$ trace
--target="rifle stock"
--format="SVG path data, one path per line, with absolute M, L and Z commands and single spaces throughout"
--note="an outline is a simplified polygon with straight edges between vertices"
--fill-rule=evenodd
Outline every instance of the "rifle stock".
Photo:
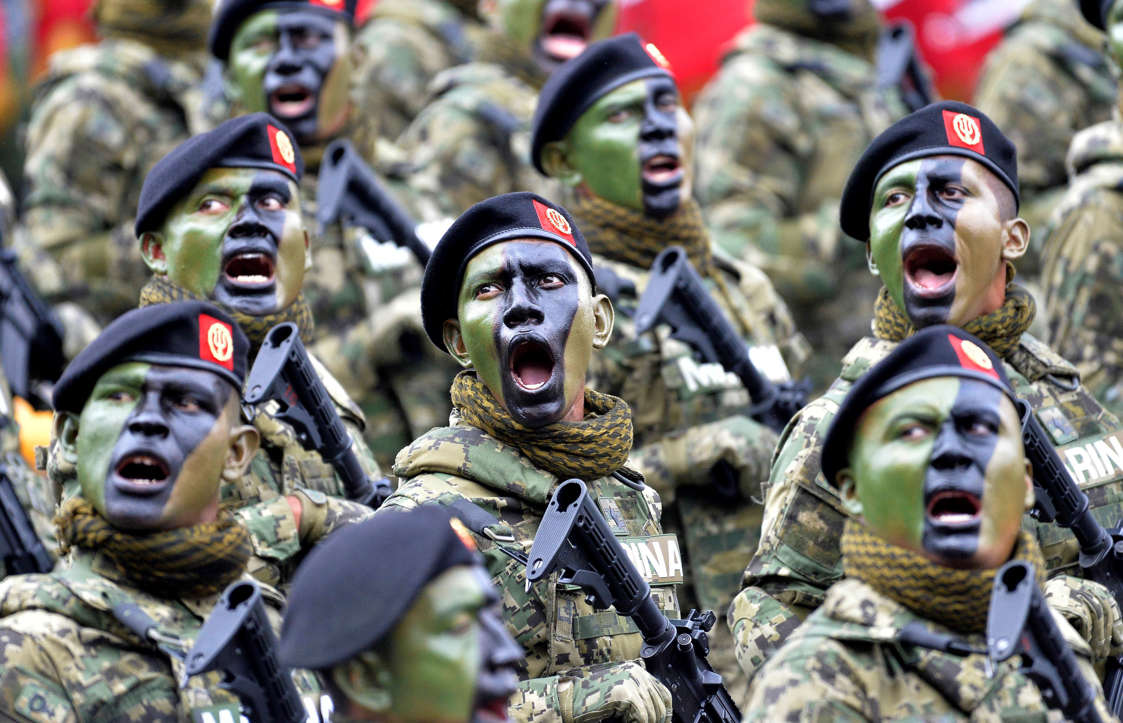
M 392 491 L 386 478 L 372 481 L 363 470 L 353 447 L 353 443 L 329 395 L 314 368 L 302 343 L 297 326 L 289 321 L 271 328 L 261 346 L 246 383 L 245 401 L 253 406 L 271 399 L 279 403 L 280 409 L 276 416 L 293 427 L 302 446 L 306 449 L 316 451 L 331 465 L 343 482 L 348 498 L 373 507 L 378 507 Z
M 241 579 L 228 586 L 216 606 L 207 618 L 185 660 L 185 676 L 192 676 L 215 670 L 222 672 L 223 678 L 220 686 L 237 694 L 250 720 L 266 723 L 305 723 L 309 716 L 291 675 L 291 669 L 280 665 L 276 651 L 279 642 L 268 621 L 260 589 L 256 582 Z
M 671 621 L 660 611 L 652 597 L 649 586 L 609 527 L 581 480 L 569 479 L 557 487 L 535 536 L 526 567 L 527 587 L 549 575 L 555 569 L 560 570 L 559 583 L 580 586 L 588 595 L 589 602 L 598 610 L 613 606 L 620 615 L 628 616 L 635 622 L 644 642 L 640 653 L 647 670 L 672 692 L 675 723 L 740 722 L 740 713 L 722 683 L 720 675 L 713 671 L 707 660 L 709 650 L 707 633 L 716 620 L 711 610 L 702 613 L 692 610 L 686 620 Z
M 317 218 L 321 231 L 328 225 L 337 221 L 364 228 L 378 241 L 392 241 L 411 252 L 424 268 L 432 252 L 416 233 L 417 223 L 378 180 L 375 174 L 357 153 L 348 139 L 337 139 L 326 147 L 319 174 Z

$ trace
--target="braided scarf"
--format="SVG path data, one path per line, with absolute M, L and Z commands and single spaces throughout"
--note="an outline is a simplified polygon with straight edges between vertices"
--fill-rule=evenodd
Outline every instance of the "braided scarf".
M 1000 357 L 1007 357 L 1017 346 L 1023 333 L 1030 327 L 1036 312 L 1036 305 L 1032 296 L 1021 285 L 1007 284 L 1005 302 L 995 311 L 972 320 L 961 327 L 966 331 L 973 334 L 988 344 Z M 891 297 L 886 287 L 882 286 L 875 304 L 873 328 L 876 337 L 899 342 L 917 331 Z
M 621 399 L 586 388 L 584 397 L 585 417 L 581 422 L 560 421 L 537 429 L 527 427 L 515 421 L 478 378 L 475 371 L 467 370 L 456 375 L 451 388 L 451 399 L 462 420 L 482 430 L 525 455 L 538 467 L 560 478 L 575 477 L 590 480 L 609 475 L 625 463 L 632 447 L 633 431 L 630 407 Z
M 997 569 L 963 570 L 940 565 L 917 553 L 891 544 L 873 533 L 863 524 L 854 520 L 847 520 L 841 540 L 844 575 L 858 579 L 925 618 L 962 633 L 981 633 L 985 631 L 990 598 Z M 1043 584 L 1045 577 L 1045 564 L 1041 550 L 1031 534 L 1021 529 L 1011 557 L 1023 559 L 1033 564 L 1039 585 Z
M 250 533 L 223 510 L 216 521 L 167 531 L 133 532 L 112 527 L 90 503 L 77 496 L 62 503 L 55 521 L 63 554 L 73 546 L 104 552 L 130 583 L 151 594 L 167 598 L 195 598 L 218 593 L 243 574 L 251 552 Z
M 232 309 L 211 299 L 201 297 L 169 280 L 166 276 L 156 275 L 140 290 L 140 307 L 183 300 L 200 300 L 215 304 L 231 315 L 237 322 L 251 342 L 251 353 L 258 348 L 271 328 L 283 322 L 295 322 L 300 332 L 302 340 L 306 345 L 310 342 L 314 329 L 314 324 L 311 310 L 306 301 L 302 292 L 292 304 L 282 311 L 261 316 L 252 316 Z

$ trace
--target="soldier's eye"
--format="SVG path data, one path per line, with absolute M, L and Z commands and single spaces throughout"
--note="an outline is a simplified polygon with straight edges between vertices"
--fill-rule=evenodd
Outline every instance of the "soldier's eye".
M 965 198 L 967 195 L 966 191 L 962 187 L 956 186 L 946 186 L 940 191 L 940 195 L 945 198 L 953 200 Z
M 313 49 L 318 46 L 321 40 L 321 34 L 305 30 L 294 33 L 293 38 L 293 47 L 301 49 Z
M 928 435 L 929 429 L 924 425 L 918 422 L 914 422 L 902 426 L 898 431 L 898 438 L 905 440 L 915 440 L 922 439 Z
M 884 206 L 887 207 L 895 207 L 907 202 L 909 198 L 907 194 L 899 191 L 896 191 L 889 194 L 885 197 Z
M 996 424 L 984 419 L 975 419 L 968 421 L 965 425 L 965 433 L 972 436 L 988 436 L 997 433 L 998 430 Z
M 475 293 L 475 298 L 478 300 L 487 300 L 496 297 L 501 293 L 502 289 L 497 283 L 485 283 L 477 287 Z
M 171 402 L 172 406 L 179 411 L 194 413 L 202 410 L 202 405 L 197 399 L 189 395 L 179 395 L 172 397 Z
M 278 211 L 284 209 L 284 203 L 280 198 L 274 195 L 270 195 L 262 198 L 258 201 L 258 205 L 262 210 L 271 211 Z
M 270 36 L 263 36 L 252 41 L 251 42 L 250 47 L 257 52 L 266 53 L 271 53 L 275 51 L 276 47 L 276 43 L 274 38 Z
M 677 96 L 673 94 L 664 94 L 657 99 L 656 105 L 660 110 L 669 111 L 677 109 L 679 104 Z
M 218 214 L 225 213 L 230 207 L 228 203 L 223 200 L 218 198 L 211 197 L 203 200 L 199 206 L 199 211 L 206 214 Z
M 126 390 L 120 389 L 116 389 L 110 391 L 103 395 L 103 398 L 115 402 L 131 402 L 135 400 L 135 395 Z
M 550 289 L 554 289 L 559 288 L 565 284 L 565 280 L 560 275 L 551 273 L 549 274 L 544 274 L 540 279 L 538 284 L 541 288 Z
M 607 115 L 606 120 L 611 123 L 622 123 L 632 118 L 634 114 L 632 110 L 627 108 L 614 110 Z

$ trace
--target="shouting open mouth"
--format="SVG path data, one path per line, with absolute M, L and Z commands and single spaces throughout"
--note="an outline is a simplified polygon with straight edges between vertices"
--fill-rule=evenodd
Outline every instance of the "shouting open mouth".
M 934 526 L 945 528 L 956 528 L 972 526 L 979 524 L 982 509 L 981 501 L 977 495 L 963 490 L 945 489 L 933 494 L 928 498 L 926 508 L 926 515 L 928 522 Z
M 560 63 L 577 56 L 587 47 L 592 30 L 593 17 L 589 13 L 577 8 L 567 6 L 552 10 L 548 8 L 544 18 L 543 27 L 539 42 L 543 52 L 553 61 Z
M 642 179 L 645 184 L 659 187 L 680 184 L 683 178 L 684 171 L 677 155 L 661 153 L 646 160 L 642 166 Z
M 124 456 L 115 468 L 118 489 L 136 495 L 154 495 L 160 493 L 168 483 L 170 474 L 170 468 L 166 461 L 151 453 L 134 453 Z
M 955 255 L 941 244 L 918 244 L 908 251 L 904 259 L 905 278 L 913 293 L 920 298 L 932 298 L 944 296 L 954 287 L 958 274 L 958 263 Z
M 530 392 L 535 392 L 546 386 L 553 376 L 556 364 L 550 349 L 546 343 L 538 339 L 525 337 L 515 342 L 511 350 L 509 368 L 513 380 L 520 389 Z
M 235 253 L 223 259 L 223 273 L 226 284 L 233 287 L 250 291 L 257 291 L 271 288 L 274 283 L 276 264 L 272 254 L 254 251 Z
M 312 89 L 300 83 L 290 82 L 280 86 L 269 95 L 269 104 L 271 113 L 281 120 L 289 120 L 304 116 L 312 110 L 316 101 L 316 96 Z

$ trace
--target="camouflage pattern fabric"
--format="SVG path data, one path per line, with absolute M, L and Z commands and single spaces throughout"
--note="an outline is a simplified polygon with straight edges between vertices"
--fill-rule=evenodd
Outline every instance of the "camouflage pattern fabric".
M 198 52 L 164 57 L 146 44 L 123 37 L 110 37 L 98 44 L 53 54 L 47 76 L 37 90 L 27 131 L 27 156 L 24 168 L 26 191 L 23 220 L 26 227 L 26 247 L 20 250 L 27 270 L 40 291 L 52 302 L 67 302 L 78 318 L 103 324 L 132 307 L 148 275 L 132 227 L 142 182 L 153 164 L 188 137 L 208 129 L 198 87 L 204 64 L 201 39 Z M 83 333 L 68 324 L 68 335 Z
M 312 243 L 312 267 L 306 272 L 303 287 L 318 328 L 309 349 L 322 361 L 354 399 L 366 420 L 364 437 L 380 466 L 389 469 L 397 452 L 430 428 L 447 424 L 450 407 L 447 389 L 458 368 L 447 355 L 429 345 L 421 324 L 419 292 L 422 269 L 412 253 L 391 243 L 374 239 L 365 229 L 337 222 L 320 229 L 316 219 L 318 178 L 315 169 L 305 174 L 301 183 L 302 209 L 308 230 L 316 233 Z M 387 188 L 409 207 L 414 201 L 410 190 L 388 181 Z
M 1103 51 L 1104 35 L 1084 20 L 1076 3 L 1066 0 L 1031 0 L 1017 23 L 1007 30 L 1004 40 L 989 53 L 975 93 L 974 103 L 1000 127 L 1018 149 L 1018 177 L 1021 194 L 1020 215 L 1029 222 L 1033 237 L 1028 252 L 1017 264 L 1022 275 L 1035 281 L 1041 270 L 1046 224 L 1067 183 L 1065 156 L 1074 135 L 1082 128 L 1110 119 L 1116 96 L 1116 83 Z
M 410 185 L 429 201 L 442 215 L 455 217 L 477 202 L 508 192 L 530 190 L 549 198 L 559 197 L 557 183 L 539 175 L 530 163 L 530 126 L 539 87 L 528 84 L 503 66 L 492 63 L 474 62 L 442 72 L 434 80 L 431 87 L 431 100 L 397 140 L 410 162 Z
M 519 674 L 523 681 L 510 709 L 513 720 L 576 720 L 564 712 L 592 694 L 611 696 L 611 687 L 627 685 L 634 695 L 635 685 L 627 675 L 605 677 L 596 666 L 633 660 L 639 657 L 641 640 L 633 622 L 611 610 L 596 612 L 578 589 L 558 585 L 556 574 L 526 590 L 525 566 L 508 556 L 502 548 L 527 554 L 553 489 L 561 480 L 535 467 L 525 455 L 474 427 L 461 424 L 432 430 L 399 453 L 394 469 L 402 484 L 375 515 L 424 504 L 452 505 L 467 502 L 496 517 L 499 523 L 483 527 L 483 534 L 473 533 L 495 585 L 499 588 L 504 621 L 527 655 Z M 589 491 L 617 535 L 627 538 L 624 543 L 666 545 L 659 554 L 661 566 L 650 562 L 640 567 L 649 576 L 656 604 L 673 617 L 678 612 L 674 584 L 682 581 L 682 563 L 677 544 L 663 535 L 659 523 L 661 508 L 657 494 L 648 486 L 638 490 L 611 477 L 587 481 Z
M 692 110 L 698 133 L 696 157 L 696 193 L 717 246 L 763 270 L 790 305 L 799 329 L 807 336 L 815 353 L 808 370 L 820 389 L 837 374 L 837 362 L 848 347 L 867 332 L 873 309 L 861 302 L 831 303 L 838 299 L 872 299 L 879 283 L 867 270 L 862 246 L 840 233 L 837 207 L 845 181 L 863 149 L 875 136 L 907 112 L 896 91 L 877 91 L 874 64 L 833 44 L 802 36 L 762 21 L 738 35 L 721 68 L 698 97 Z
M 54 574 L 9 577 L 0 584 L 0 707 L 11 720 L 50 723 L 104 720 L 178 720 L 205 723 L 239 719 L 239 702 L 233 694 L 218 687 L 221 675 L 215 672 L 187 679 L 185 688 L 178 686 L 184 674 L 183 655 L 190 649 L 205 618 L 217 601 L 217 595 L 190 599 L 163 599 L 122 583 L 119 573 L 101 554 L 77 549 Z M 153 619 L 160 643 L 139 637 L 112 614 L 113 605 L 132 604 Z M 313 673 L 297 670 L 293 676 L 312 721 L 318 721 L 322 691 Z M 266 587 L 262 589 L 273 627 L 279 631 L 282 599 L 276 591 Z
M 829 588 L 823 603 L 764 667 L 753 681 L 751 706 L 745 720 L 780 720 L 791 721 L 842 720 L 1065 720 L 1061 712 L 1048 709 L 1036 685 L 1017 671 L 1017 657 L 998 663 L 990 676 L 985 655 L 957 656 L 899 641 L 900 630 L 911 623 L 921 623 L 925 629 L 939 635 L 957 634 L 920 616 L 856 579 L 846 579 Z M 1098 692 L 1096 706 L 1105 720 L 1110 720 L 1095 672 L 1087 660 L 1088 646 L 1058 614 L 1053 616 L 1065 639 L 1077 655 L 1084 674 Z M 985 636 L 976 634 L 963 637 L 968 645 L 985 650 Z
M 486 31 L 486 26 L 473 7 L 475 3 L 453 2 L 446 0 L 380 0 L 372 12 L 370 20 L 357 31 L 354 42 L 360 57 L 355 73 L 355 98 L 358 114 L 378 116 L 381 136 L 391 142 L 396 139 L 424 107 L 428 86 L 439 72 L 474 60 L 477 45 Z
M 1082 379 L 1092 393 L 1117 415 L 1123 414 L 1123 294 L 1119 293 L 1123 285 L 1123 192 L 1123 123 L 1112 120 L 1087 129 L 1076 135 L 1068 158 L 1073 180 L 1058 206 L 1048 232 L 1042 281 L 1049 343 L 1080 369 Z
M 649 269 L 595 255 L 594 266 L 602 273 L 607 271 L 635 288 L 612 299 L 617 319 L 609 345 L 591 360 L 589 385 L 625 399 L 632 408 L 636 442 L 628 464 L 641 472 L 665 504 L 664 526 L 680 536 L 690 584 L 680 592 L 680 607 L 714 610 L 720 615 L 739 588 L 740 576 L 755 550 L 761 523 L 761 483 L 767 476 L 767 462 L 777 441 L 775 432 L 751 419 L 746 412 L 751 402 L 741 382 L 718 364 L 701 362 L 688 345 L 670 337 L 670 328 L 664 324 L 640 336 L 635 330 L 634 315 L 649 278 Z M 808 353 L 806 343 L 768 279 L 757 268 L 732 260 L 718 252 L 712 261 L 713 271 L 726 282 L 720 286 L 709 279 L 710 292 L 738 330 L 740 318 L 752 329 L 747 341 L 756 347 L 757 361 L 768 356 L 771 366 L 760 364 L 762 372 L 776 381 L 789 377 L 788 369 L 799 370 Z M 718 624 L 711 633 L 711 663 L 722 676 L 731 694 L 742 703 L 746 682 L 735 660 L 728 630 Z M 716 493 L 710 470 L 721 461 L 735 476 L 733 495 Z
M 897 342 L 869 337 L 860 340 L 844 359 L 842 373 L 826 393 L 802 409 L 787 426 L 772 459 L 772 471 L 765 494 L 765 509 L 760 546 L 745 573 L 744 586 L 729 610 L 729 622 L 738 648 L 737 657 L 750 676 L 807 614 L 822 603 L 825 589 L 842 577 L 839 541 L 848 515 L 834 488 L 823 479 L 820 469 L 821 442 L 835 413 L 853 383 L 894 348 Z M 1076 368 L 1027 333 L 1004 358 L 1007 372 L 1018 396 L 1026 400 L 1089 498 L 1093 516 L 1110 528 L 1123 516 L 1123 455 L 1112 456 L 1123 440 L 1123 429 L 1114 415 L 1104 409 L 1082 385 Z M 1025 524 L 1034 531 L 1050 573 L 1079 574 L 1076 541 L 1068 531 L 1053 524 L 1034 524 L 1027 516 Z

